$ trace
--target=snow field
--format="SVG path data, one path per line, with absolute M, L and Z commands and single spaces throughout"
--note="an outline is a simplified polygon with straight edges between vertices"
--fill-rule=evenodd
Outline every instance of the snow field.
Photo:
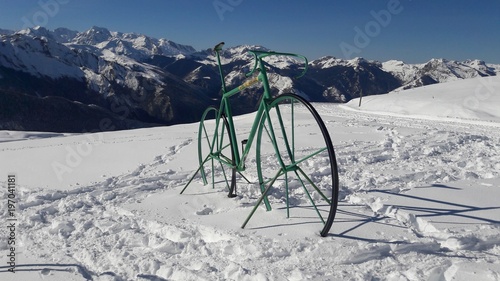
M 7 267 L 0 267 L 2 280 L 153 280 L 472 280 L 500 280 L 500 207 L 498 203 L 500 178 L 500 135 L 492 121 L 460 119 L 452 122 L 434 114 L 427 118 L 415 118 L 410 107 L 407 112 L 414 118 L 395 116 L 393 111 L 374 114 L 330 104 L 314 104 L 332 135 L 340 171 L 341 198 L 336 219 L 328 238 L 319 238 L 320 221 L 305 208 L 291 208 L 291 219 L 286 219 L 282 190 L 273 190 L 271 198 L 273 210 L 267 213 L 261 206 L 244 230 L 239 228 L 260 194 L 256 184 L 255 153 L 250 153 L 245 174 L 252 184 L 238 178 L 238 198 L 228 199 L 221 167 L 215 167 L 216 185 L 203 186 L 199 174 L 183 195 L 178 195 L 197 167 L 197 124 L 88 135 L 77 135 L 0 143 L 0 156 L 11 161 L 0 163 L 1 170 L 15 171 L 19 177 L 18 200 L 18 271 L 16 275 L 4 273 Z M 88 143 L 92 149 L 60 182 L 51 165 L 55 160 L 67 165 L 68 147 L 75 149 Z M 248 131 L 253 115 L 243 115 L 234 120 L 240 126 L 239 137 Z M 6 243 L 0 243 L 0 257 L 7 252 Z M 319 160 L 310 165 L 321 173 L 321 164 Z M 6 214 L 6 204 L 0 204 L 0 214 Z M 0 189 L 0 198 L 5 198 L 6 190 Z M 5 237 L 6 229 L 0 228 L 0 237 Z

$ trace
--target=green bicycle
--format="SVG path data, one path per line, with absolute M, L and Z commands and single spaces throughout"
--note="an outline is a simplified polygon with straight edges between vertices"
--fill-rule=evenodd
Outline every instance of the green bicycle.
M 264 58 L 270 56 L 287 56 L 304 61 L 304 69 L 296 78 L 303 76 L 307 70 L 308 61 L 305 57 L 297 54 L 252 50 L 248 52 L 254 56 L 255 62 L 253 68 L 246 76 L 251 78 L 241 85 L 227 92 L 220 55 L 224 42 L 215 45 L 215 49 L 222 85 L 223 93 L 219 108 L 208 107 L 203 114 L 199 125 L 198 140 L 198 149 L 199 167 L 182 190 L 181 195 L 200 172 L 204 185 L 208 184 L 207 177 L 207 170 L 211 171 L 212 185 L 215 186 L 215 166 L 220 165 L 223 177 L 229 192 L 229 197 L 235 197 L 237 172 L 249 183 L 251 183 L 240 173 L 246 170 L 245 162 L 253 143 L 256 142 L 256 157 L 255 161 L 261 194 L 251 212 L 242 225 L 243 229 L 263 201 L 267 210 L 272 210 L 269 198 L 271 189 L 280 191 L 285 198 L 287 217 L 290 217 L 290 197 L 293 196 L 293 205 L 301 206 L 308 202 L 323 223 L 320 235 L 327 236 L 335 217 L 338 202 L 339 188 L 338 170 L 332 141 L 325 125 L 320 116 L 311 104 L 302 97 L 295 94 L 283 94 L 272 98 Z M 242 141 L 242 150 L 240 154 L 229 98 L 258 82 L 262 82 L 263 92 L 256 115 L 247 138 Z M 230 179 L 225 169 L 231 169 Z

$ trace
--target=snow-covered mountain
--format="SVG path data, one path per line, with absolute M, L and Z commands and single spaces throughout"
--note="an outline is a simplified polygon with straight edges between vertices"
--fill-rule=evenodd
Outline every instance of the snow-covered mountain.
M 166 72 L 159 68 L 125 55 L 117 47 L 111 48 L 112 42 L 121 42 L 117 37 L 104 29 L 93 28 L 83 33 L 76 33 L 66 29 L 51 31 L 40 27 L 20 31 L 9 35 L 2 35 L 0 47 L 0 89 L 7 91 L 12 95 L 18 95 L 18 99 L 31 104 L 32 99 L 27 99 L 26 95 L 40 98 L 56 96 L 70 102 L 77 101 L 84 112 L 98 107 L 112 117 L 111 120 L 132 120 L 156 124 L 171 124 L 183 122 L 194 122 L 198 117 L 197 112 L 202 111 L 210 101 L 202 95 L 201 90 Z M 11 129 L 37 130 L 41 128 L 33 127 L 34 121 L 16 116 L 3 116 L 13 120 L 2 120 L 0 128 Z M 86 124 L 67 124 L 63 127 L 76 132 L 108 129 L 98 123 Z M 161 50 L 169 50 L 170 54 L 180 54 L 192 49 L 179 45 L 168 45 L 168 40 L 157 40 Z M 137 58 L 147 56 L 144 49 L 132 48 Z M 118 121 L 107 127 L 118 129 L 128 129 L 118 124 L 124 123 Z M 96 45 L 82 44 L 83 40 L 94 40 Z M 140 36 L 121 34 L 122 38 L 140 38 Z M 61 127 L 54 127 L 51 131 L 62 131 Z M 3 94 L 0 98 L 5 102 L 9 99 Z M 57 120 L 66 118 L 55 114 Z M 20 121 L 13 126 L 14 120 Z M 121 40 L 124 44 L 130 41 Z M 17 108 L 22 111 L 29 109 Z M 50 124 L 52 120 L 45 120 Z
M 494 76 L 498 73 L 500 69 L 498 65 L 487 65 L 484 61 L 476 60 L 469 60 L 461 62 L 457 61 L 452 61 L 444 59 L 433 59 L 428 62 L 423 64 L 407 64 L 401 61 L 392 60 L 382 63 L 382 69 L 393 74 L 394 75 L 403 82 L 403 89 L 412 88 L 430 84 L 446 82 L 479 77 Z
M 61 28 L 52 31 L 39 27 L 14 32 L 0 29 L 0 89 L 27 101 L 25 95 L 38 98 L 55 96 L 66 100 L 68 104 L 76 102 L 87 111 L 97 108 L 116 119 L 156 124 L 171 124 L 197 121 L 207 105 L 216 104 L 220 94 L 220 80 L 214 55 L 211 50 L 196 51 L 193 47 L 176 43 L 166 39 L 158 39 L 139 34 L 117 32 L 95 26 L 86 31 L 79 32 Z M 387 93 L 398 88 L 408 88 L 472 77 L 496 75 L 500 70 L 500 66 L 487 64 L 481 61 L 458 62 L 441 59 L 432 60 L 424 64 L 407 64 L 399 61 L 379 62 L 359 58 L 344 60 L 331 57 L 323 57 L 310 62 L 308 72 L 300 79 L 291 78 L 300 72 L 300 62 L 284 57 L 268 57 L 268 62 L 271 86 L 274 93 L 293 92 L 306 97 L 311 101 L 332 102 L 346 102 L 356 97 Z M 245 74 L 253 65 L 253 57 L 247 53 L 251 49 L 266 49 L 261 46 L 247 45 L 224 49 L 221 55 L 228 86 L 237 85 L 246 79 Z M 246 90 L 236 97 L 234 112 L 243 113 L 253 111 L 261 93 L 257 86 Z M 93 130 L 103 130 L 96 124 L 73 124 L 72 131 Z M 27 130 L 37 130 L 31 119 L 14 126 Z M 0 129 L 12 129 L 13 120 L 0 123 Z M 115 125 L 116 130 L 129 128 Z M 52 131 L 63 131 L 55 126 Z
M 188 55 L 197 51 L 194 48 L 190 46 L 178 44 L 169 40 L 163 39 L 158 39 L 139 34 L 131 33 L 112 32 L 105 28 L 98 27 L 94 27 L 84 32 L 78 33 L 69 43 L 74 44 L 95 46 L 101 50 L 108 50 L 118 55 L 124 55 L 133 59 L 140 60 L 153 55 L 175 56 L 178 55 Z

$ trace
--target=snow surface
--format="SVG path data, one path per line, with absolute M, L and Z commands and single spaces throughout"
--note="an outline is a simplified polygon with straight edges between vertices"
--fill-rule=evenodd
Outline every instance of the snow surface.
M 359 98 L 351 100 L 347 105 L 348 107 L 365 111 L 420 118 L 443 120 L 451 120 L 459 122 L 464 122 L 497 126 L 500 121 L 500 76 L 492 76 L 488 77 L 481 77 L 457 81 L 453 83 L 442 83 L 401 91 L 397 90 L 385 95 L 363 97 L 359 106 L 360 100 Z
M 500 138 L 498 113 L 484 108 L 500 108 L 498 78 L 483 81 L 475 79 L 451 82 L 397 93 L 363 98 L 361 109 L 356 101 L 346 105 L 315 104 L 331 134 L 335 147 L 340 171 L 341 193 L 338 214 L 328 237 L 319 237 L 320 223 L 317 217 L 308 216 L 305 209 L 291 209 L 291 219 L 286 219 L 280 201 L 283 191 L 272 191 L 273 210 L 269 212 L 260 207 L 245 229 L 239 228 L 257 199 L 258 187 L 240 180 L 238 184 L 239 198 L 227 198 L 220 170 L 216 170 L 217 182 L 215 189 L 203 185 L 199 176 L 182 196 L 180 191 L 197 168 L 196 144 L 198 125 L 192 124 L 125 131 L 75 135 L 49 135 L 23 140 L 28 134 L 18 133 L 19 141 L 0 142 L 0 185 L 6 186 L 7 172 L 15 172 L 19 184 L 17 191 L 16 274 L 7 272 L 7 227 L 0 228 L 1 280 L 416 280 L 500 280 Z M 473 96 L 479 99 L 487 97 L 484 91 L 475 96 L 476 86 L 490 89 L 488 99 L 475 108 L 461 101 Z M 248 131 L 254 114 L 235 117 L 240 134 Z M 247 161 L 249 169 L 244 173 L 252 183 L 257 178 L 251 155 Z M 0 211 L 4 219 L 7 214 L 7 190 L 2 187 Z M 3 141 L 17 139 L 13 132 L 3 131 Z

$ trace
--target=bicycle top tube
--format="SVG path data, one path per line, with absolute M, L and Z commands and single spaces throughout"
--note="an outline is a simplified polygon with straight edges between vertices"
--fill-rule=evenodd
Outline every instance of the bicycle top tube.
M 262 59 L 268 56 L 284 56 L 295 57 L 300 59 L 304 61 L 304 70 L 297 76 L 293 78 L 299 78 L 303 76 L 307 71 L 308 67 L 308 61 L 306 57 L 302 55 L 291 53 L 287 53 L 270 51 L 250 50 L 248 52 L 254 55 L 255 61 L 253 69 L 248 73 L 245 75 L 248 77 L 252 75 L 255 71 L 256 70 L 259 63 Z

